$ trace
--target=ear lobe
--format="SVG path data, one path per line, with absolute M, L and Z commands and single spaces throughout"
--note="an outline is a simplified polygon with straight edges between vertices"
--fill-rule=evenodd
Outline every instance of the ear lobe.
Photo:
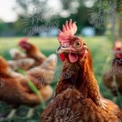
M 59 56 L 62 62 L 66 61 L 65 60 L 65 56 L 62 52 Z

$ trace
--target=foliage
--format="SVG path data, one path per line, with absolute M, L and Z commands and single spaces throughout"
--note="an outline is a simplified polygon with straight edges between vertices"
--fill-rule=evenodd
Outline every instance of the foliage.
M 12 29 L 13 30 L 17 33 L 15 34 L 21 36 L 23 35 L 28 36 L 25 32 L 27 29 L 34 28 L 35 26 L 39 28 L 41 26 L 45 26 L 46 29 L 47 25 L 51 28 L 52 23 L 57 23 L 58 21 L 58 24 L 55 24 L 55 27 L 59 28 L 60 27 L 61 29 L 62 23 L 63 25 L 65 21 L 71 18 L 75 21 L 77 22 L 78 29 L 77 33 L 79 34 L 84 27 L 87 26 L 95 26 L 92 24 L 90 24 L 89 19 L 89 13 L 90 15 L 89 9 L 91 8 L 86 7 L 84 3 L 88 1 L 82 0 L 63 0 L 59 1 L 59 4 L 57 8 L 55 8 L 49 5 L 50 0 L 16 0 L 16 6 L 14 9 L 18 15 L 18 19 L 15 23 L 14 21 Z M 97 34 L 101 34 L 105 31 L 104 30 L 100 31 L 101 32 Z M 36 33 L 34 34 L 36 35 L 40 34 L 38 33 L 40 32 Z M 9 27 L 10 29 L 12 28 L 10 27 Z M 3 29 L 0 30 L 3 31 Z

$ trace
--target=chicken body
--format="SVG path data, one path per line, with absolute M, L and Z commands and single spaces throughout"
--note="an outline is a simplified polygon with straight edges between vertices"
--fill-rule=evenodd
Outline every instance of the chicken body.
M 31 78 L 31 80 L 36 82 L 38 85 L 42 83 L 44 85 L 46 85 L 52 83 L 54 76 L 56 68 L 57 64 L 56 66 L 57 62 L 57 56 L 54 54 L 51 55 L 45 59 L 45 60 L 42 64 L 31 69 L 26 72 L 27 75 L 30 80 Z
M 21 105 L 23 104 L 29 106 L 35 106 L 40 104 L 40 97 L 35 94 L 31 89 L 28 84 L 28 80 L 31 80 L 27 78 L 29 77 L 26 77 L 20 74 L 13 71 L 12 72 L 9 66 L 8 66 L 6 61 L 1 56 L 0 58 L 0 83 L 2 84 L 2 88 L 0 90 L 0 100 L 4 101 L 10 104 L 17 105 Z M 48 100 L 52 95 L 53 93 L 53 91 L 51 87 L 52 86 L 46 85 L 45 86 L 41 84 L 41 87 L 39 88 L 37 87 L 39 92 L 41 95 L 44 101 Z M 32 81 L 34 84 L 36 86 L 35 82 Z
M 7 61 L 9 66 L 13 69 L 12 70 L 16 71 L 16 70 L 20 68 L 24 70 L 27 70 L 34 66 L 35 62 L 35 60 L 31 58 L 22 58 L 24 59 L 15 60 L 11 60 Z
M 118 96 L 118 94 L 122 94 L 122 66 L 118 65 L 113 65 L 109 71 L 105 72 L 104 76 L 103 77 L 104 83 L 106 87 L 110 89 L 111 93 L 115 96 Z
M 13 60 L 17 60 L 21 59 L 26 58 L 26 54 L 15 48 L 11 49 L 10 48 L 9 54 L 10 52 L 10 55 Z
M 38 96 L 37 95 L 33 93 L 29 93 L 29 90 L 25 87 L 22 85 L 21 81 L 19 81 L 19 80 L 15 78 L 12 78 L 9 76 L 4 75 L 6 76 L 1 75 L 3 76 L 0 78 L 0 82 L 4 84 L 3 88 L 1 88 L 0 93 L 0 100 L 7 102 L 9 104 L 17 105 L 17 106 L 22 104 L 24 105 L 33 106 L 38 105 L 40 104 L 40 100 Z
M 68 22 L 65 23 L 67 24 L 63 26 L 63 30 L 59 35 L 59 40 L 61 40 L 60 45 L 57 52 L 64 55 L 65 58 L 62 71 L 56 88 L 56 92 L 54 97 L 42 114 L 40 122 L 66 122 L 64 121 L 71 122 L 122 122 L 122 113 L 117 105 L 115 104 L 111 101 L 104 99 L 100 94 L 98 85 L 93 72 L 92 65 L 92 58 L 89 50 L 86 44 L 78 37 L 74 37 L 72 33 L 77 28 L 73 29 L 75 25 L 75 23 L 74 22 L 73 24 L 71 20 L 70 21 L 68 26 Z M 69 38 L 65 38 L 66 34 L 64 33 L 67 32 L 67 37 L 69 31 Z M 61 43 L 61 42 L 65 40 L 65 43 Z

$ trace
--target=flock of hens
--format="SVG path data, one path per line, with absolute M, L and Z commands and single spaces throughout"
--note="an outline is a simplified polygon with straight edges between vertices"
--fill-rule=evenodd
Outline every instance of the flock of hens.
M 40 122 L 122 122 L 122 110 L 113 102 L 103 97 L 100 92 L 98 84 L 93 71 L 92 62 L 92 57 L 89 49 L 86 43 L 79 37 L 74 35 L 77 31 L 77 27 L 75 22 L 72 22 L 71 18 L 70 21 L 66 21 L 66 23 L 62 26 L 62 30 L 59 30 L 58 39 L 60 45 L 57 51 L 58 54 L 63 63 L 62 69 L 56 88 L 54 95 L 53 94 L 53 90 L 50 84 L 53 80 L 56 68 L 57 62 L 57 58 L 56 54 L 52 54 L 47 58 L 35 45 L 30 43 L 26 37 L 19 42 L 19 46 L 26 52 L 24 53 L 16 49 L 10 50 L 10 55 L 13 60 L 7 62 L 1 55 L 0 60 L 0 83 L 4 82 L 4 87 L 0 88 L 0 100 L 12 105 L 16 106 L 22 105 L 26 105 L 32 107 L 40 104 L 41 100 L 46 101 L 52 99 L 44 110 L 40 118 Z M 122 93 L 122 77 L 120 72 L 118 73 L 114 72 L 114 70 L 119 71 L 121 70 L 121 61 L 122 53 L 121 49 L 122 45 L 120 41 L 116 41 L 114 49 L 114 58 L 112 64 L 112 68 L 104 74 L 103 79 L 104 83 L 111 91 L 114 96 Z M 37 89 L 40 96 L 33 91 L 28 82 L 31 82 Z M 70 74 L 70 77 L 61 77 L 65 74 Z M 12 117 L 9 114 L 8 118 Z M 23 73 L 19 72 L 22 70 Z

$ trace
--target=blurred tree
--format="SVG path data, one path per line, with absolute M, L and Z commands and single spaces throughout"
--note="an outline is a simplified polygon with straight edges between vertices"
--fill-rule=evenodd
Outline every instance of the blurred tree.
M 71 0 L 69 1 L 69 0 L 61 0 L 61 3 L 62 3 L 62 12 L 60 13 L 60 19 L 61 21 L 60 21 L 60 25 L 64 24 L 64 23 L 68 19 L 72 18 L 73 19 L 73 21 L 76 21 L 77 22 L 78 30 L 77 33 L 79 34 L 81 31 L 82 28 L 84 28 L 85 26 L 94 26 L 94 25 L 90 24 L 90 22 L 88 20 L 89 20 L 89 14 L 90 12 L 89 11 L 92 6 L 90 5 L 89 7 L 88 4 L 90 4 L 88 3 L 88 0 L 75 0 L 75 1 L 74 0 Z M 93 6 L 95 2 L 95 0 L 89 0 L 91 4 L 92 3 Z M 67 14 L 67 16 L 63 16 L 64 11 L 66 13 L 66 12 L 70 14 Z M 86 2 L 88 3 L 87 5 Z M 61 29 L 61 26 L 60 26 Z
M 93 17 L 95 20 L 95 17 L 99 25 L 103 27 L 103 26 L 107 28 L 107 24 L 108 26 L 112 25 L 111 29 L 112 35 L 114 37 L 112 37 L 114 41 L 119 38 L 120 38 L 120 35 L 122 38 L 122 32 L 121 34 L 122 30 L 122 1 L 120 0 L 96 0 L 96 1 L 93 8 Z M 95 13 L 97 13 L 98 16 L 96 17 Z M 96 24 L 96 21 L 95 22 Z
M 16 33 L 15 32 L 13 28 L 13 23 L 5 23 L 4 21 L 0 20 L 0 28 L 1 32 L 0 30 L 0 36 L 12 36 Z
M 1 20 L 0 21 L 0 30 L 3 30 L 0 32 L 3 32 L 9 29 L 8 25 L 6 24 Z
M 122 1 L 120 0 L 116 1 L 118 2 L 118 6 L 117 10 L 119 18 L 118 16 L 118 19 L 119 23 L 119 27 L 118 32 L 119 30 L 119 35 L 122 41 Z
M 29 35 L 38 35 L 39 31 L 45 30 L 49 29 L 49 28 L 57 25 L 57 22 L 54 22 L 52 23 L 51 19 L 55 20 L 57 18 L 54 16 L 58 16 L 58 14 L 56 10 L 49 5 L 49 0 L 23 0 L 19 1 L 21 0 L 16 0 L 17 4 L 16 8 L 14 9 L 17 11 L 19 18 L 17 22 L 16 21 L 15 26 L 17 29 L 19 34 L 21 29 L 27 34 L 29 33 Z
M 17 5 L 14 9 L 18 12 L 19 15 L 23 16 L 27 16 L 31 13 L 29 12 L 33 10 L 30 10 L 36 6 L 40 6 L 40 8 L 44 8 L 42 7 L 46 5 L 45 4 L 46 0 L 45 1 L 39 0 L 16 0 Z
M 19 18 L 17 22 L 16 22 L 14 26 L 19 34 L 20 32 L 21 34 L 21 30 L 26 31 L 26 32 L 32 30 L 32 27 L 38 29 L 36 28 L 43 25 L 52 27 L 50 26 L 52 25 L 56 27 L 60 27 L 60 29 L 63 23 L 68 19 L 72 18 L 74 20 L 72 21 L 77 21 L 78 31 L 77 33 L 79 34 L 82 28 L 86 26 L 94 26 L 94 24 L 91 24 L 89 21 L 89 16 L 91 7 L 94 5 L 96 0 L 61 0 L 57 0 L 58 2 L 56 7 L 50 5 L 51 1 L 52 0 L 16 0 L 17 4 L 16 8 L 15 9 L 17 12 L 19 16 Z M 41 29 L 44 30 L 46 29 Z M 103 29 L 102 31 L 104 31 Z
M 15 22 L 13 24 L 14 30 L 16 30 L 16 34 L 20 36 L 21 36 L 25 35 L 24 31 L 24 27 L 22 23 L 23 17 L 19 16 L 19 19 Z

